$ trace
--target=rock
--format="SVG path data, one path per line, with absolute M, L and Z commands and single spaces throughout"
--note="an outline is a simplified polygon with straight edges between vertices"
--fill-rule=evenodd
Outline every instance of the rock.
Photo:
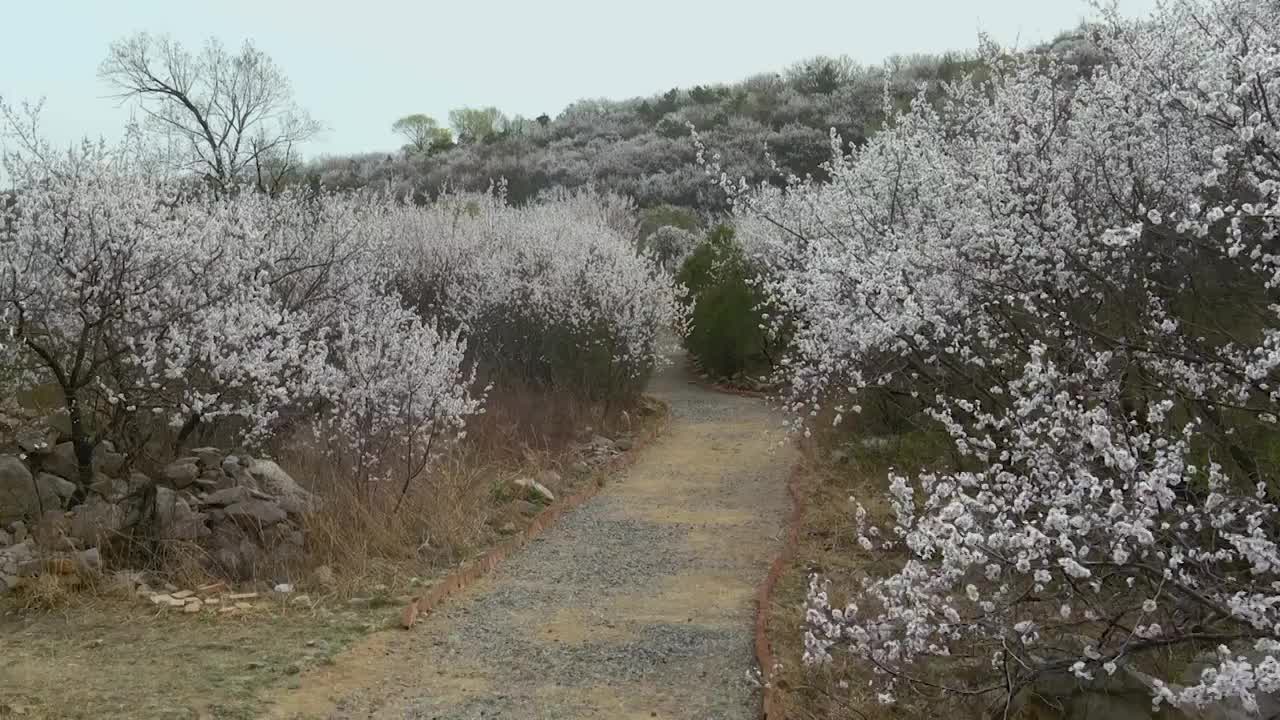
M 171 593 L 172 597 L 183 600 L 193 597 L 195 593 L 190 590 L 180 590 L 182 591 L 173 592 Z
M 18 446 L 25 453 L 35 456 L 45 456 L 51 452 L 57 438 L 57 432 L 48 428 L 31 428 L 19 432 L 15 439 Z
M 0 548 L 6 547 L 13 544 L 13 537 L 7 532 L 3 530 L 0 530 Z
M 296 496 L 290 495 L 286 495 L 280 497 L 275 500 L 278 506 L 288 514 L 296 517 L 300 517 L 306 513 L 309 508 L 307 504 Z
M 199 477 L 200 471 L 196 462 L 188 457 L 169 464 L 163 468 L 160 474 L 162 482 L 176 489 L 182 489 L 189 486 Z
M 78 569 L 83 573 L 92 573 L 96 574 L 102 570 L 102 559 L 98 548 L 94 547 L 77 553 L 75 557 L 75 561 Z
M 310 506 L 313 501 L 313 495 L 303 488 L 286 472 L 277 464 L 270 460 L 254 460 L 248 471 L 256 479 L 261 490 L 275 497 L 291 497 L 296 499 L 305 506 Z
M 252 577 L 263 559 L 263 553 L 259 546 L 246 536 L 245 530 L 233 523 L 225 523 L 214 527 L 212 537 L 206 544 L 212 548 L 213 558 L 227 574 L 233 577 L 245 579 Z
M 562 477 L 559 472 L 552 470 L 547 470 L 540 473 L 537 477 L 537 481 L 546 485 L 557 485 L 562 482 Z
M 506 535 L 514 535 L 518 530 L 516 526 L 513 522 L 507 522 L 498 528 L 499 534 Z
M 274 503 L 268 501 L 256 499 L 251 499 L 246 501 L 236 503 L 225 508 L 225 512 L 228 518 L 242 525 L 246 524 L 260 528 L 264 528 L 286 520 L 287 513 Z
M 23 462 L 14 456 L 0 455 L 0 522 L 17 521 L 39 506 L 32 475 Z
M 212 493 L 204 500 L 203 504 L 211 506 L 227 506 L 248 501 L 253 498 L 248 487 L 241 486 L 237 486 L 219 490 Z
M 13 536 L 13 542 L 16 544 L 21 543 L 28 538 L 28 531 L 24 522 L 19 520 L 11 523 L 9 529 Z M 1 503 L 0 507 L 4 507 Z
M 131 472 L 126 480 L 129 494 L 137 493 L 155 484 L 148 475 L 138 472 Z
M 105 444 L 95 449 L 92 466 L 95 471 L 109 477 L 116 478 L 122 471 L 127 459 L 125 455 L 116 452 Z
M 42 498 L 51 497 L 58 499 L 58 504 L 62 505 L 74 495 L 77 488 L 75 483 L 53 474 L 41 472 L 35 476 L 35 482 Z
M 632 439 L 628 437 L 623 437 L 614 442 L 614 447 L 618 450 L 624 452 L 633 449 L 634 443 Z
M 187 602 L 183 608 L 184 613 L 192 614 L 199 613 L 203 608 L 203 602 L 197 598 L 192 598 L 190 602 Z
M 281 583 L 274 586 L 273 591 L 277 593 L 286 594 L 294 592 L 294 586 L 289 583 Z
M 102 498 L 111 502 L 118 502 L 130 493 L 128 485 L 125 481 L 104 476 L 99 474 L 89 488 L 90 492 Z
M 245 593 L 232 593 L 227 596 L 228 601 L 235 602 L 259 598 L 259 594 L 256 592 L 247 592 Z
M 19 563 L 33 559 L 35 556 L 35 545 L 32 539 L 28 538 L 9 547 L 4 549 L 3 554 L 10 562 Z
M 67 480 L 76 480 L 79 475 L 79 467 L 75 452 L 74 444 L 70 442 L 57 443 L 52 452 L 41 459 L 40 469 L 44 472 L 52 474 Z
M 215 447 L 202 447 L 191 450 L 191 454 L 195 456 L 198 464 L 202 469 L 220 469 L 225 456 L 222 451 Z
M 201 494 L 210 493 L 233 486 L 235 484 L 229 479 L 222 475 L 219 470 L 216 476 L 210 476 L 206 473 L 197 478 L 188 489 Z
M 174 598 L 167 594 L 154 594 L 149 597 L 149 599 L 152 603 L 157 605 L 168 606 L 169 604 Z
M 155 507 L 155 516 L 159 538 L 166 540 L 195 540 L 209 536 L 209 530 L 205 523 L 207 517 L 191 509 L 190 503 L 165 486 L 156 486 Z
M 86 504 L 79 506 L 71 520 L 69 532 L 71 536 L 77 538 L 88 545 L 96 546 L 102 544 L 118 534 L 125 526 L 125 511 L 121 506 L 97 498 Z
M 236 455 L 227 455 L 222 461 L 220 465 L 224 473 L 229 476 L 234 476 L 237 470 L 241 469 L 240 460 Z
M 536 499 L 547 502 L 554 502 L 555 498 L 554 494 L 545 486 L 538 482 L 529 478 L 517 478 L 514 482 L 514 484 Z
M 577 461 L 572 465 L 572 469 L 575 474 L 582 475 L 587 474 L 591 472 L 591 467 L 588 463 L 581 461 Z
M 201 594 L 208 594 L 222 592 L 227 589 L 227 584 L 222 581 L 218 581 L 203 585 L 197 588 L 196 591 Z

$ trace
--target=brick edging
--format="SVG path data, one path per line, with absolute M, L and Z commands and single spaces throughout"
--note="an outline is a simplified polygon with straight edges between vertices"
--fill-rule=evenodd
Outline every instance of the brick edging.
M 792 509 L 787 519 L 786 532 L 782 547 L 770 567 L 768 574 L 758 590 L 755 624 L 755 654 L 761 677 L 762 693 L 761 717 L 765 720 L 784 720 L 781 697 L 774 684 L 772 674 L 776 661 L 768 635 L 768 618 L 774 590 L 798 546 L 800 527 L 805 508 L 800 486 L 802 475 L 801 465 L 797 464 L 793 469 L 787 485 L 792 504 Z
M 433 585 L 427 593 L 413 599 L 401 612 L 400 627 L 410 629 L 420 615 L 429 613 L 441 605 L 450 597 L 468 588 L 491 571 L 501 562 L 520 549 L 565 514 L 583 504 L 600 492 L 604 485 L 596 480 L 587 487 L 571 496 L 561 498 L 533 518 L 529 524 L 515 535 L 494 546 L 469 565 L 456 569 Z M 633 464 L 640 451 L 663 433 L 670 418 L 670 405 L 658 399 L 663 408 L 663 416 L 655 426 L 638 438 L 630 450 L 614 458 L 602 467 L 602 472 L 612 474 Z

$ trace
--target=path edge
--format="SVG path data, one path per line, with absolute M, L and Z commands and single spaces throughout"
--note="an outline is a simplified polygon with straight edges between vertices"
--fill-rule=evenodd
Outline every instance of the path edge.
M 781 694 L 773 681 L 773 674 L 776 662 L 768 634 L 769 611 L 772 605 L 772 596 L 780 579 L 794 556 L 798 546 L 800 529 L 805 510 L 805 501 L 801 487 L 804 470 L 800 461 L 793 468 L 787 483 L 788 492 L 793 506 L 787 518 L 783 543 L 757 593 L 754 645 L 762 689 L 761 702 L 761 717 L 765 720 L 784 720 Z
M 596 481 L 571 496 L 562 497 L 532 519 L 530 523 L 515 535 L 489 549 L 472 563 L 456 569 L 434 584 L 427 593 L 416 598 L 402 611 L 399 626 L 410 630 L 420 615 L 428 614 L 439 607 L 452 596 L 464 591 L 488 574 L 506 559 L 520 550 L 543 531 L 552 526 L 563 516 L 599 494 L 609 483 Z M 632 465 L 644 449 L 665 433 L 671 418 L 671 406 L 665 401 L 646 395 L 663 407 L 663 417 L 634 441 L 632 449 L 611 460 L 600 469 L 601 477 L 610 476 Z

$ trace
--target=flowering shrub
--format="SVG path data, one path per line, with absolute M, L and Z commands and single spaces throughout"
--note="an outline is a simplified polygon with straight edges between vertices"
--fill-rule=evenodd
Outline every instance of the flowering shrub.
M 814 578 L 809 597 L 806 659 L 820 663 L 837 651 L 849 651 L 875 669 L 884 701 L 906 684 L 924 681 L 922 663 L 977 657 L 989 661 L 989 675 L 948 680 L 943 689 L 1013 702 L 1021 690 L 1055 673 L 1098 679 L 1176 648 L 1215 651 L 1217 659 L 1186 687 L 1155 681 L 1153 702 L 1189 706 L 1228 700 L 1255 711 L 1258 694 L 1280 690 L 1280 550 L 1275 523 L 1280 301 L 1276 226 L 1280 199 L 1280 9 L 1260 0 L 1172 3 L 1141 23 L 1106 14 L 1095 39 L 1107 60 L 1086 74 L 1048 58 L 1009 57 L 987 48 L 985 80 L 950 83 L 937 103 L 922 96 L 861 148 L 847 152 L 834 134 L 829 183 L 792 179 L 784 188 L 729 186 L 744 244 L 767 267 L 761 287 L 792 325 L 787 402 L 799 425 L 825 408 L 854 423 L 864 395 L 886 391 L 908 399 L 954 439 L 960 462 L 914 476 L 892 473 L 888 490 L 894 517 L 882 528 L 855 502 L 860 545 L 869 553 L 891 548 L 902 560 L 896 572 L 867 578 L 842 608 L 821 578 Z
M 178 448 L 197 425 L 216 423 L 250 443 L 268 438 L 288 415 L 307 413 L 337 432 L 352 451 L 353 466 L 367 480 L 373 442 L 387 454 L 408 453 L 410 477 L 419 475 L 432 448 L 438 450 L 459 434 L 466 416 L 478 410 L 464 366 L 465 342 L 455 333 L 441 333 L 406 308 L 389 285 L 384 238 L 374 232 L 389 209 L 364 198 L 240 195 L 226 197 L 154 176 L 132 155 L 89 144 L 64 156 L 34 144 L 30 153 L 8 155 L 7 168 L 17 187 L 7 208 L 0 240 L 0 356 L 11 359 L 18 372 L 5 374 L 6 393 L 34 383 L 53 383 L 62 394 L 80 467 L 81 495 L 92 480 L 93 449 L 107 437 L 134 456 L 174 431 Z
M 679 315 L 673 284 L 655 261 L 635 251 L 634 214 L 614 200 L 590 195 L 560 196 L 521 208 L 509 207 L 500 191 L 486 195 L 447 196 L 425 209 L 403 208 L 390 214 L 388 234 L 398 239 L 402 261 L 399 282 L 405 293 L 426 316 L 439 315 L 469 338 L 480 362 L 499 379 L 514 379 L 601 399 L 638 392 L 648 372 L 659 361 L 658 332 L 676 322 Z

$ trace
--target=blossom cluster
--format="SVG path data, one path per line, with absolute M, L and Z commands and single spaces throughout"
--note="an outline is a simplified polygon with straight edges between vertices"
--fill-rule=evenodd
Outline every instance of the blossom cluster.
M 1280 546 L 1275 525 L 1277 467 L 1269 452 L 1280 435 L 1280 251 L 1280 8 L 1262 0 L 1171 2 L 1140 22 L 1104 12 L 1092 33 L 1107 61 L 1084 71 L 1052 57 L 1021 57 L 985 47 L 985 76 L 949 83 L 936 101 L 924 93 L 863 147 L 849 150 L 833 132 L 829 182 L 793 178 L 781 187 L 722 184 L 733 198 L 740 236 L 766 269 L 760 285 L 794 338 L 784 368 L 787 404 L 800 428 L 825 409 L 853 424 L 868 392 L 890 392 L 951 436 L 959 459 L 918 475 L 891 473 L 887 490 L 894 516 L 881 527 L 853 500 L 861 548 L 903 558 L 897 571 L 867 578 L 839 608 L 824 580 L 812 579 L 805 657 L 820 663 L 839 650 L 851 652 L 874 667 L 887 700 L 901 684 L 921 681 L 921 664 L 986 654 L 992 674 L 956 691 L 1010 698 L 1048 674 L 1068 672 L 1085 681 L 1177 646 L 1216 652 L 1219 660 L 1184 686 L 1157 682 L 1153 702 L 1192 705 L 1229 700 L 1256 709 L 1257 695 L 1280 690 Z

